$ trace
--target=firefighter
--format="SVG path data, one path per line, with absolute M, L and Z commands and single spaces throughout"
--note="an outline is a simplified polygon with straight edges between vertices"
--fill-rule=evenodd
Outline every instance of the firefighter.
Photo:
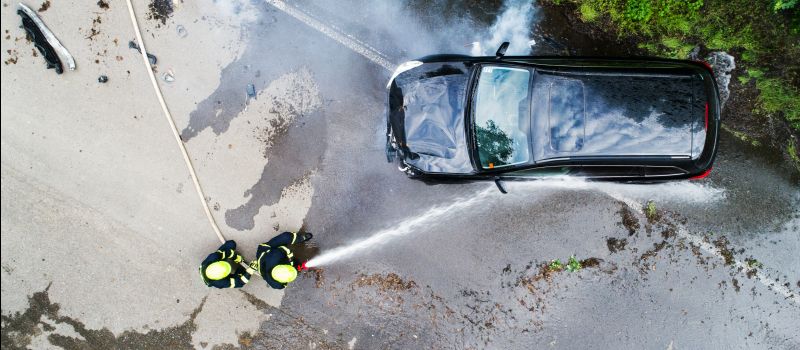
M 265 243 L 260 244 L 257 249 L 256 256 L 256 260 L 251 263 L 251 267 L 259 272 L 269 286 L 275 289 L 283 289 L 289 283 L 296 279 L 300 267 L 293 260 L 294 256 L 292 252 L 287 246 L 293 244 L 302 243 L 311 239 L 314 236 L 308 232 L 284 232 Z
M 201 263 L 200 272 L 204 282 L 208 287 L 223 288 L 240 288 L 247 284 L 251 275 L 255 271 L 251 268 L 245 268 L 240 264 L 243 259 L 241 255 L 236 252 L 236 243 L 232 240 L 228 240 L 215 252 L 211 254 Z

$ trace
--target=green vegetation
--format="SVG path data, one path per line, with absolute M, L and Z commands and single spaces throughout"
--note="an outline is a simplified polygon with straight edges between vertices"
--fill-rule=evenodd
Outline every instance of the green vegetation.
M 788 144 L 787 146 L 787 150 L 794 165 L 797 170 L 800 171 L 800 156 L 798 156 L 798 153 L 797 146 L 794 139 L 790 139 Z
M 550 271 L 560 271 L 564 269 L 564 267 L 563 263 L 561 263 L 559 259 L 554 259 L 556 260 L 552 260 L 548 267 Z
M 783 112 L 790 125 L 796 130 L 800 131 L 800 91 L 786 84 L 779 78 L 765 78 L 757 80 L 756 85 L 760 92 L 759 107 L 763 112 L 772 113 Z
M 588 4 L 581 4 L 579 8 L 579 10 L 581 14 L 581 19 L 586 22 L 592 22 L 596 20 L 599 16 L 600 15 L 595 8 Z
M 571 272 L 575 272 L 583 268 L 583 263 L 579 260 L 573 255 L 568 259 L 567 265 L 563 263 L 558 259 L 552 260 L 547 266 L 547 270 L 550 272 L 560 272 L 565 270 Z M 591 258 L 584 261 L 586 262 L 588 267 L 597 266 L 599 259 Z
M 647 202 L 645 209 L 645 214 L 649 220 L 655 219 L 657 212 L 656 206 L 654 201 L 651 200 Z
M 787 10 L 791 9 L 796 7 L 798 3 L 798 0 L 773 0 L 773 7 L 774 11 Z
M 770 0 L 766 1 L 740 0 L 560 0 L 553 3 L 570 2 L 577 4 L 582 19 L 586 22 L 609 21 L 618 27 L 620 35 L 633 36 L 640 40 L 639 47 L 654 55 L 684 59 L 695 45 L 700 44 L 711 50 L 725 50 L 737 58 L 737 66 L 747 69 L 747 76 L 737 78 L 743 85 L 753 80 L 759 92 L 758 105 L 753 109 L 756 115 L 782 114 L 796 131 L 800 131 L 800 71 L 795 63 L 800 55 L 800 0 Z
M 752 258 L 749 258 L 745 260 L 746 263 L 750 269 L 759 268 L 763 268 L 763 264 L 757 260 Z
M 577 260 L 575 256 L 574 255 L 569 258 L 569 259 L 568 263 L 566 267 L 566 270 L 570 272 L 574 272 L 580 270 L 582 267 L 581 262 Z

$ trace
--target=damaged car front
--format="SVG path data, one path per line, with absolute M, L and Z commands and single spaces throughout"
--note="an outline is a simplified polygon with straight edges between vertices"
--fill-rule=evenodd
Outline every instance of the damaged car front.
M 389 162 L 398 157 L 401 170 L 412 176 L 444 174 L 449 176 L 468 175 L 475 173 L 470 157 L 465 125 L 465 116 L 466 94 L 469 82 L 470 66 L 463 61 L 453 60 L 425 63 L 418 61 L 410 61 L 399 66 L 388 85 L 387 118 L 387 155 Z

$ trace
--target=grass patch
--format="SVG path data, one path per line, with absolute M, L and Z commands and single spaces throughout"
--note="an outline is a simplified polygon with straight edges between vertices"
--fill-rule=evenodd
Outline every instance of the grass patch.
M 650 220 L 652 220 L 656 217 L 657 211 L 656 205 L 654 201 L 651 200 L 647 202 L 645 209 L 645 213 L 646 217 Z
M 775 113 L 782 112 L 792 128 L 800 132 L 800 92 L 787 84 L 787 83 L 778 78 L 764 78 L 756 80 L 756 86 L 760 92 L 759 97 L 759 108 L 767 113 Z
M 552 260 L 547 266 L 548 272 L 559 272 L 565 270 L 569 272 L 575 272 L 579 270 L 583 267 L 583 263 L 577 259 L 573 254 L 568 260 L 567 264 L 562 263 L 559 259 Z M 589 266 L 597 266 L 599 260 L 595 258 L 592 258 L 585 260 Z
M 591 5 L 587 3 L 582 3 L 579 7 L 581 18 L 584 22 L 592 22 L 596 20 L 599 16 L 599 14 L 595 8 Z
M 753 258 L 749 258 L 745 260 L 745 261 L 747 265 L 750 269 L 759 268 L 763 268 L 763 264 L 759 261 Z
M 569 259 L 568 263 L 566 267 L 566 270 L 570 272 L 575 272 L 581 269 L 582 267 L 581 262 L 577 260 L 575 256 L 574 255 L 569 258 Z
M 556 260 L 552 260 L 548 266 L 548 269 L 553 272 L 555 272 L 560 271 L 564 269 L 564 264 L 558 259 L 554 259 Z

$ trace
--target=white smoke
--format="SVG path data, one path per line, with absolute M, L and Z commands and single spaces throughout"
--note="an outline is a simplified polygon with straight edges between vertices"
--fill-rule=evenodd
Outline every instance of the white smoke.
M 256 2 L 243 0 L 212 0 L 210 5 L 203 1 L 199 1 L 197 6 L 206 7 L 209 12 L 206 13 L 212 13 L 217 17 L 225 19 L 235 19 L 238 23 L 243 25 L 251 23 L 257 20 L 259 11 L 255 6 L 263 6 L 260 2 Z
M 516 0 L 509 0 L 505 2 L 503 11 L 489 30 L 489 34 L 478 37 L 472 45 L 471 55 L 476 56 L 482 56 L 493 55 L 499 46 L 506 41 L 511 42 L 506 54 L 513 55 L 528 55 L 530 52 L 531 35 L 532 22 L 536 13 L 534 6 L 532 1 Z

